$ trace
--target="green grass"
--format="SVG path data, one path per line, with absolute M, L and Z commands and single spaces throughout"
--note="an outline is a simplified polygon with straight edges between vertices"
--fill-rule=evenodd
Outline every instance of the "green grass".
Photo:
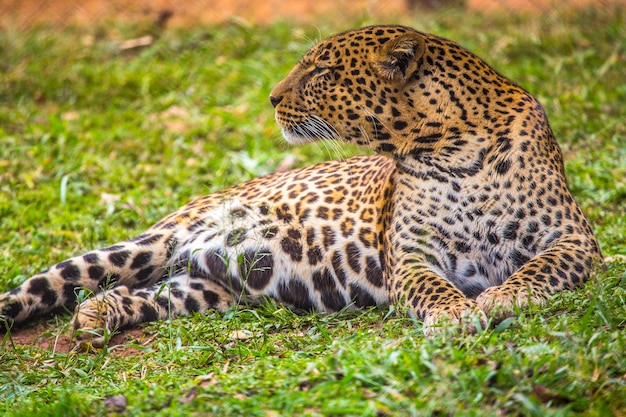
M 272 304 L 254 310 L 240 309 L 224 316 L 212 313 L 142 326 L 145 334 L 125 349 L 135 348 L 136 357 L 121 357 L 116 346 L 96 354 L 60 352 L 12 344 L 8 336 L 0 344 L 0 414 L 11 416 L 35 415 L 84 416 L 121 412 L 127 415 L 231 415 L 254 416 L 303 415 L 318 416 L 455 415 L 566 415 L 623 416 L 626 408 L 626 266 L 616 260 L 579 291 L 559 294 L 549 306 L 536 308 L 496 328 L 474 336 L 423 338 L 420 325 L 402 311 L 372 310 L 328 316 L 299 316 Z M 235 23 L 163 32 L 149 48 L 119 52 L 119 42 L 145 34 L 139 28 L 118 23 L 61 32 L 38 28 L 28 32 L 0 31 L 0 291 L 12 288 L 37 271 L 79 252 L 131 237 L 195 196 L 272 171 L 285 159 L 293 157 L 296 166 L 357 153 L 358 149 L 330 150 L 322 144 L 293 148 L 281 140 L 268 99 L 269 92 L 314 40 L 347 28 L 328 22 L 319 27 L 278 24 L 266 27 Z M 626 253 L 626 10 L 555 13 L 539 17 L 480 17 L 450 12 L 397 19 L 403 23 L 459 41 L 541 99 L 563 149 L 571 188 L 593 225 L 606 256 Z M 67 333 L 67 315 L 44 323 L 47 337 Z M 253 338 L 240 340 L 229 337 L 235 330 L 251 331 Z M 128 403 L 114 405 L 121 394 Z M 376 22 L 365 19 L 351 26 Z

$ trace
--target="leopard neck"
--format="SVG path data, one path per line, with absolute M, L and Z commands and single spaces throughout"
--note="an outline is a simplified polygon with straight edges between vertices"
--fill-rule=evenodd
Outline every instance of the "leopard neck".
M 431 121 L 425 122 L 413 129 L 413 136 L 404 137 L 402 142 L 405 146 L 398 146 L 391 156 L 396 160 L 399 171 L 417 178 L 462 178 L 483 175 L 504 174 L 516 163 L 523 163 L 521 154 L 529 147 L 535 148 L 538 154 L 551 151 L 558 147 L 544 111 L 536 99 L 524 90 L 514 86 L 509 91 L 509 96 L 503 96 L 503 100 L 514 103 L 508 112 L 500 111 L 496 108 L 490 108 L 483 112 L 483 117 L 471 122 L 453 112 L 444 112 L 442 117 L 447 119 L 446 124 Z

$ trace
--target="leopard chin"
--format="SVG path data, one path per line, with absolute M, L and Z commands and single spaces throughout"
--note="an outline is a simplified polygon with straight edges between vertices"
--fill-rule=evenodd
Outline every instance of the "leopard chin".
M 287 123 L 281 118 L 280 119 L 277 113 L 276 120 L 281 128 L 282 134 L 286 141 L 291 144 L 297 145 L 304 144 L 320 140 L 341 140 L 342 137 L 335 128 L 322 117 L 312 114 L 309 115 L 299 122 L 291 121 Z
M 319 139 L 313 138 L 309 136 L 304 136 L 286 128 L 282 128 L 281 131 L 283 137 L 289 144 L 296 145 L 300 145 L 313 142 Z

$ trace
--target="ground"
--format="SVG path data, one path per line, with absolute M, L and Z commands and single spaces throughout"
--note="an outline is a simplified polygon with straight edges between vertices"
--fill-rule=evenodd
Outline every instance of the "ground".
M 75 347 L 75 342 L 68 333 L 61 335 L 47 333 L 48 326 L 44 323 L 35 326 L 21 329 L 11 332 L 11 337 L 14 344 L 25 346 L 35 346 L 38 348 L 58 353 L 69 353 Z M 142 350 L 135 347 L 132 345 L 148 346 L 154 340 L 144 333 L 143 329 L 137 328 L 133 329 L 128 329 L 123 332 L 112 337 L 110 341 L 110 352 L 113 356 L 124 357 L 141 356 Z

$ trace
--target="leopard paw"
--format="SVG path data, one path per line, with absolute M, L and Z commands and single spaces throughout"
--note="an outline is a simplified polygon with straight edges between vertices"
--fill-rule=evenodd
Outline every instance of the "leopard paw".
M 72 320 L 73 325 L 77 342 L 76 346 L 78 350 L 86 351 L 90 351 L 96 348 L 101 348 L 105 346 L 106 340 L 111 333 L 112 329 L 109 311 L 111 307 L 102 297 L 98 296 L 89 299 L 83 302 L 76 307 Z
M 476 302 L 482 311 L 497 322 L 501 321 L 507 317 L 516 316 L 516 309 L 528 307 L 530 304 L 541 305 L 545 302 L 546 298 L 540 294 L 533 294 L 527 289 L 518 289 L 514 290 L 503 285 L 487 288 L 476 298 Z
M 0 295 L 0 331 L 8 330 L 14 324 L 23 321 L 34 308 L 32 307 L 35 303 L 33 300 L 26 297 L 9 293 Z
M 15 321 L 15 310 L 20 308 L 20 304 L 12 303 L 10 300 L 0 297 L 0 332 L 9 331 L 7 330 L 11 328 Z
M 437 306 L 426 314 L 423 321 L 423 329 L 425 336 L 432 336 L 439 333 L 451 331 L 469 334 L 475 334 L 479 329 L 486 329 L 488 325 L 487 316 L 478 307 L 475 302 L 468 300 L 464 300 L 451 304 Z

